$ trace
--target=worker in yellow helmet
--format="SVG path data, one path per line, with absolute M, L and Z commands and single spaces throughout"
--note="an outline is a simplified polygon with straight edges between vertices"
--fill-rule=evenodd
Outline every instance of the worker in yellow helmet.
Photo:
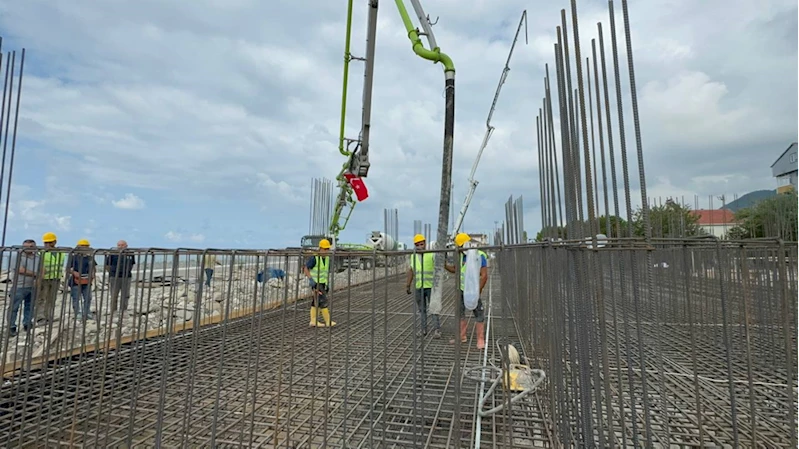
M 421 319 L 421 330 L 416 334 L 419 336 L 427 335 L 427 315 L 433 283 L 434 275 L 434 253 L 429 252 L 427 253 L 418 253 L 410 255 L 409 266 L 406 279 L 406 291 L 410 296 L 411 292 L 411 282 L 416 278 L 415 289 L 415 298 L 417 306 Z M 414 238 L 414 244 L 416 251 L 424 251 L 426 248 L 426 240 L 423 235 L 417 234 Z M 432 315 L 433 321 L 433 332 L 434 338 L 440 338 L 441 334 L 439 317 L 436 314 Z
M 76 251 L 69 258 L 68 264 L 71 274 L 68 281 L 71 292 L 73 309 L 76 321 L 93 320 L 94 316 L 91 312 L 91 302 L 92 298 L 91 285 L 94 280 L 96 272 L 96 263 L 90 247 L 89 241 L 85 239 L 81 239 L 77 243 Z
M 319 254 L 309 258 L 303 268 L 305 276 L 309 279 L 309 283 L 313 291 L 312 301 L 310 315 L 310 327 L 331 327 L 337 324 L 331 320 L 329 311 L 327 294 L 328 290 L 328 280 L 330 265 L 328 253 L 331 246 L 330 240 L 322 239 L 319 244 Z M 325 322 L 323 323 L 318 321 L 318 312 L 320 312 Z
M 460 257 L 460 305 L 461 309 L 460 336 L 461 342 L 465 343 L 467 340 L 467 321 L 465 317 L 464 291 L 464 281 L 466 270 L 466 255 L 464 252 Z M 478 298 L 477 307 L 472 311 L 475 318 L 475 330 L 477 334 L 477 348 L 482 350 L 485 346 L 485 329 L 483 304 L 481 298 Z M 478 251 L 481 261 L 479 290 L 481 294 L 488 279 L 487 261 L 489 257 L 482 251 Z M 464 245 L 471 240 L 470 236 L 465 233 L 460 233 L 455 238 L 455 245 L 459 248 L 463 248 Z M 456 266 L 445 263 L 445 269 L 452 273 L 456 273 Z M 454 343 L 453 339 L 450 343 Z
M 37 321 L 43 323 L 54 321 L 55 304 L 65 272 L 64 269 L 65 258 L 64 254 L 53 250 L 57 245 L 57 235 L 51 231 L 43 234 L 42 238 L 45 250 L 42 256 L 43 273 L 40 279 L 40 293 L 36 300 L 37 304 L 35 308 L 36 310 Z

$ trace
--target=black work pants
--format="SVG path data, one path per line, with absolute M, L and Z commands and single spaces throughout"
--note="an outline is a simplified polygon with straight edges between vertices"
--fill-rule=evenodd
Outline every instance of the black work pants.
M 316 284 L 314 288 L 313 287 L 314 294 L 312 298 L 312 305 L 323 309 L 328 307 L 328 300 L 327 296 L 328 288 L 327 284 Z

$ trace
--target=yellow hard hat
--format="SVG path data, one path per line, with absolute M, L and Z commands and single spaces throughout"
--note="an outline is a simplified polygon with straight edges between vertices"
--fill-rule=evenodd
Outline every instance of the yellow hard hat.
M 416 234 L 413 240 L 414 244 L 421 242 L 424 242 L 426 239 L 424 235 L 420 234 Z
M 319 243 L 319 248 L 325 249 L 329 249 L 331 246 L 331 245 L 330 241 L 326 239 L 322 239 Z
M 42 238 L 43 242 L 48 243 L 57 241 L 57 237 L 55 233 L 49 232 L 43 234 Z
M 467 242 L 471 240 L 470 236 L 468 234 L 464 233 L 460 233 L 455 237 L 454 241 L 456 245 L 456 246 L 461 247 Z
M 90 246 L 90 242 L 86 239 L 81 239 L 77 242 L 77 246 L 86 246 L 86 247 Z

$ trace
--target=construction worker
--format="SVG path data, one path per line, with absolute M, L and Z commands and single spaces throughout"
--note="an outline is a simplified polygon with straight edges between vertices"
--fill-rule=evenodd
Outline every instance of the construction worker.
M 410 254 L 409 267 L 407 272 L 406 285 L 406 290 L 407 294 L 411 295 L 411 283 L 416 278 L 415 289 L 415 299 L 421 318 L 421 329 L 417 334 L 418 336 L 427 335 L 427 315 L 434 278 L 434 253 L 426 253 L 420 254 Z M 417 251 L 424 251 L 426 248 L 426 240 L 423 235 L 418 234 L 414 236 L 414 246 Z M 441 334 L 440 329 L 440 323 L 438 315 L 433 315 L 434 338 L 440 338 Z
M 90 243 L 87 239 L 82 239 L 77 242 L 76 252 L 71 255 L 68 262 L 70 268 L 71 276 L 69 277 L 68 284 L 71 289 L 72 302 L 76 320 L 81 321 L 85 319 L 93 320 L 94 317 L 90 310 L 91 304 L 91 287 L 95 277 L 96 271 L 96 263 L 90 249 Z
M 328 291 L 328 280 L 330 264 L 329 256 L 326 255 L 331 247 L 330 241 L 326 239 L 322 239 L 319 244 L 319 254 L 309 258 L 303 268 L 305 276 L 309 279 L 309 283 L 313 291 L 312 303 L 310 313 L 310 327 L 332 327 L 337 324 L 331 320 L 328 305 L 328 299 L 326 294 Z M 321 312 L 323 318 L 325 323 L 318 322 L 318 312 Z
M 465 253 L 460 256 L 460 304 L 461 310 L 460 333 L 460 338 L 462 343 L 467 342 L 467 321 L 465 315 L 466 311 L 464 301 L 464 280 L 466 272 L 466 255 Z M 478 298 L 477 307 L 472 311 L 475 318 L 475 330 L 477 334 L 477 348 L 482 350 L 485 346 L 485 333 L 484 312 L 481 298 Z M 477 250 L 481 260 L 479 292 L 481 293 L 488 279 L 487 262 L 488 257 L 484 251 Z M 470 236 L 465 233 L 459 233 L 455 238 L 455 245 L 459 248 L 463 248 L 464 244 L 471 240 Z M 445 263 L 445 269 L 452 273 L 456 272 L 455 266 Z M 453 339 L 450 343 L 454 343 Z
M 45 251 L 42 256 L 43 266 L 43 275 L 40 281 L 39 286 L 40 292 L 37 298 L 36 314 L 38 322 L 50 322 L 54 321 L 55 303 L 61 287 L 61 280 L 63 279 L 65 258 L 64 253 L 53 251 L 57 244 L 57 237 L 55 233 L 48 232 L 43 234 L 42 238 Z
M 9 272 L 9 276 L 13 282 L 12 295 L 12 301 L 9 319 L 9 330 L 8 334 L 9 338 L 13 337 L 17 335 L 17 318 L 20 306 L 23 306 L 23 328 L 25 332 L 29 331 L 32 327 L 33 294 L 39 266 L 39 257 L 36 252 L 36 244 L 34 240 L 28 239 L 23 242 L 23 248 L 12 262 L 12 268 Z
M 223 265 L 217 260 L 217 256 L 212 254 L 207 254 L 204 256 L 205 276 L 206 278 L 205 283 L 206 287 L 211 287 L 211 282 L 215 269 L 215 265 Z
M 133 267 L 136 263 L 134 256 L 127 251 L 128 245 L 124 239 L 117 242 L 117 249 L 120 254 L 114 254 L 106 255 L 104 263 L 106 271 L 109 272 L 110 294 L 110 311 L 113 315 L 119 308 L 123 312 L 127 311 L 130 294 Z M 121 293 L 121 302 L 119 301 Z

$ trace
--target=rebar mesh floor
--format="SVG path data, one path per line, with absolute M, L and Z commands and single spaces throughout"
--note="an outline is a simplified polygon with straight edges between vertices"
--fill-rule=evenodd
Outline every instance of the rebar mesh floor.
M 77 362 L 5 387 L 0 402 L 0 424 L 6 430 L 3 445 L 41 447 L 69 444 L 109 447 L 152 447 L 156 441 L 164 447 L 322 447 L 441 447 L 470 446 L 474 440 L 479 383 L 463 378 L 464 367 L 481 365 L 483 352 L 476 350 L 473 319 L 469 319 L 469 341 L 460 345 L 460 364 L 451 338 L 456 334 L 455 317 L 442 315 L 443 338 L 417 337 L 413 327 L 413 298 L 405 293 L 404 275 L 347 290 L 331 299 L 334 328 L 310 328 L 307 300 L 281 309 L 166 338 L 135 343 L 105 357 L 82 356 Z M 481 438 L 484 447 L 550 447 L 541 409 L 534 395 L 512 409 L 510 423 L 502 413 L 481 421 Z M 495 300 L 492 312 L 495 333 L 517 342 L 513 322 L 500 316 L 500 302 Z M 451 315 L 455 301 L 454 281 L 450 279 L 445 289 L 444 314 Z M 498 276 L 491 276 L 494 296 L 499 292 Z M 487 404 L 504 400 L 500 391 Z M 489 353 L 495 353 L 493 336 L 488 341 Z

